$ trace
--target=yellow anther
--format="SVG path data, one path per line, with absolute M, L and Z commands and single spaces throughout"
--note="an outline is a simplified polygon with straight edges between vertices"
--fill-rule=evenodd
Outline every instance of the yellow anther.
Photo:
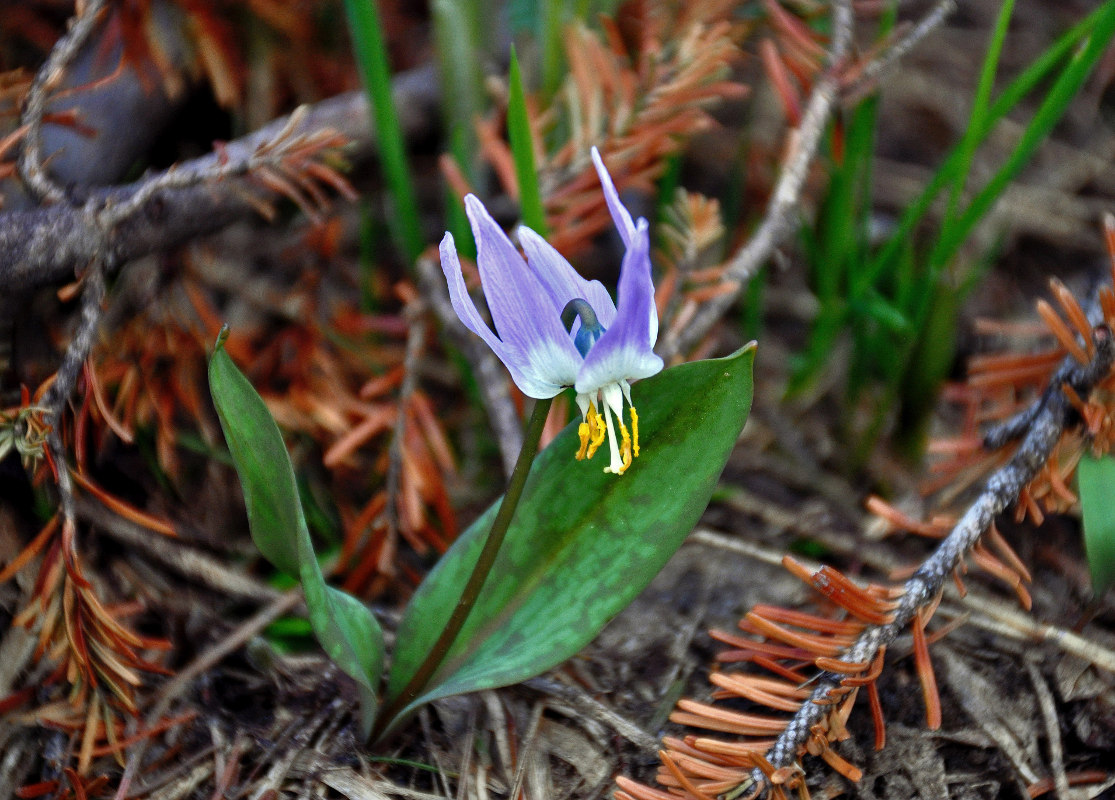
M 632 450 L 632 457 L 637 458 L 640 453 L 638 426 L 638 418 L 634 406 L 630 406 L 631 426 Z
M 620 453 L 622 460 L 622 464 L 615 472 L 621 475 L 628 469 L 632 462 L 633 457 L 632 446 L 632 439 L 628 431 L 627 427 L 623 424 L 622 420 L 618 420 L 621 437 Z
M 606 436 L 606 426 L 604 418 L 596 409 L 594 405 L 590 405 L 589 416 L 589 423 L 591 435 L 591 439 L 587 451 L 587 457 L 591 459 L 599 447 L 604 443 Z
M 579 424 L 578 433 L 580 441 L 580 445 L 576 455 L 577 460 L 585 460 L 590 438 L 590 426 L 588 422 L 583 422 Z

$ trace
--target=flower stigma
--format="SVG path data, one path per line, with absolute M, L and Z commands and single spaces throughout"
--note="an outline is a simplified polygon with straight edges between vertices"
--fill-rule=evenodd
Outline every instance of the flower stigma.
M 588 301 L 582 298 L 574 298 L 567 303 L 561 314 L 561 319 L 567 330 L 572 334 L 573 327 L 579 317 L 580 327 L 574 338 L 574 344 L 582 358 L 586 357 L 592 346 L 602 337 L 606 330 L 600 323 L 598 318 Z

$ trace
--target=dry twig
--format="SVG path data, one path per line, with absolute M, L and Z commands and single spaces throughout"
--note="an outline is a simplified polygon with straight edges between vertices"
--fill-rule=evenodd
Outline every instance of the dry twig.
M 90 39 L 106 6 L 106 0 L 90 0 L 86 4 L 78 4 L 79 14 L 71 20 L 68 32 L 56 43 L 44 64 L 35 75 L 25 100 L 21 124 L 26 131 L 17 165 L 19 176 L 29 191 L 41 201 L 56 203 L 65 199 L 65 191 L 46 173 L 42 151 L 42 125 L 51 91 L 58 86 L 79 51 Z

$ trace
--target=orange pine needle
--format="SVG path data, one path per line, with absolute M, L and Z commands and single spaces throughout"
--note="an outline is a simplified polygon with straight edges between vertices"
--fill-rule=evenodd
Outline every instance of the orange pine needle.
M 1065 777 L 1070 787 L 1102 783 L 1108 780 L 1110 776 L 1108 772 L 1103 770 L 1086 770 L 1081 772 L 1066 773 Z M 1027 787 L 1027 793 L 1030 798 L 1035 798 L 1054 790 L 1056 786 L 1054 779 L 1050 777 L 1041 780 Z
M 128 520 L 142 527 L 165 536 L 177 538 L 177 531 L 170 523 L 146 513 L 105 491 L 79 472 L 71 471 L 71 475 L 77 484 L 87 491 L 108 508 Z
M 766 604 L 758 604 L 753 607 L 752 612 L 761 616 L 766 620 L 795 626 L 822 633 L 849 638 L 858 635 L 863 628 L 863 624 L 858 622 L 843 621 L 808 613 Z
M 658 754 L 662 763 L 666 768 L 674 777 L 682 787 L 699 800 L 714 800 L 714 798 L 706 794 L 690 781 L 665 750 L 660 750 Z
M 811 585 L 829 600 L 865 622 L 876 625 L 886 624 L 893 620 L 893 613 L 896 603 L 883 601 L 857 586 L 838 571 L 826 565 L 812 575 L 798 562 L 790 556 L 785 556 L 782 564 L 796 576 Z
M 1019 574 L 1028 583 L 1032 582 L 1032 577 L 1028 569 L 1002 535 L 997 526 L 993 523 L 984 537 L 996 550 L 1003 559 L 1009 564 L 1010 568 Z
M 0 573 L 0 584 L 7 582 L 40 552 L 56 531 L 58 524 L 59 518 L 56 514 L 34 538 Z
M 714 697 L 724 697 L 735 696 L 747 699 L 775 710 L 787 712 L 792 714 L 798 711 L 803 700 L 809 696 L 809 691 L 779 682 L 775 682 L 750 675 L 725 675 L 721 673 L 712 673 L 709 677 L 711 683 L 725 691 L 714 693 Z
M 1044 367 L 1052 370 L 1059 362 L 1063 355 L 1062 350 L 1049 350 L 1044 352 L 1034 353 L 1002 353 L 979 355 L 971 357 L 968 362 L 968 370 L 971 374 L 1008 371 L 1028 367 Z
M 977 544 L 972 550 L 970 554 L 975 563 L 987 572 L 1010 586 L 1015 592 L 1024 609 L 1029 610 L 1032 606 L 1032 599 L 1025 587 L 1022 576 L 1008 567 L 996 558 L 981 544 Z
M 1060 345 L 1066 349 L 1080 364 L 1085 365 L 1089 362 L 1089 357 L 1084 349 L 1077 340 L 1072 331 L 1056 312 L 1048 302 L 1040 298 L 1037 302 L 1037 311 Z
M 731 711 L 716 706 L 682 698 L 677 705 L 677 710 L 670 717 L 675 723 L 748 736 L 778 734 L 785 725 L 785 719 Z
M 877 683 L 873 681 L 867 685 L 868 699 L 875 733 L 874 746 L 876 751 L 880 751 L 885 747 L 886 741 L 886 737 L 885 718 L 882 709 Z
M 860 781 L 863 776 L 862 770 L 852 764 L 837 754 L 831 746 L 825 746 L 819 755 L 836 771 L 849 780 L 856 782 Z
M 1058 278 L 1052 278 L 1050 282 L 1051 290 L 1078 334 L 1084 342 L 1090 354 L 1093 350 L 1092 339 L 1092 326 L 1076 298 Z
M 767 620 L 752 611 L 747 614 L 747 622 L 754 627 L 755 631 L 767 637 L 788 643 L 800 647 L 818 655 L 836 656 L 851 644 L 852 637 L 842 637 L 839 641 L 834 637 L 830 636 L 826 637 L 811 635 L 795 632 Z
M 87 384 L 92 395 L 95 404 L 105 422 L 121 441 L 131 445 L 134 441 L 134 434 L 119 421 L 111 411 L 105 401 L 101 384 L 96 371 L 87 361 L 83 368 Z
M 164 719 L 152 726 L 123 739 L 119 739 L 112 745 L 105 745 L 93 748 L 91 753 L 94 758 L 121 752 L 142 740 L 152 738 L 172 728 L 186 723 L 196 718 L 198 711 L 189 711 L 176 717 Z
M 927 537 L 939 538 L 942 534 L 941 526 L 934 522 L 921 522 L 906 514 L 876 495 L 871 495 L 866 501 L 865 506 L 868 512 L 883 519 L 892 525 L 894 529 L 906 531 Z M 948 532 L 946 527 L 943 532 Z
M 793 128 L 799 127 L 801 120 L 801 107 L 802 103 L 799 91 L 794 85 L 788 74 L 786 66 L 782 60 L 777 46 L 771 39 L 764 39 L 759 46 L 761 61 L 768 78 L 774 89 L 776 95 L 780 100 L 784 114 L 789 125 Z
M 615 779 L 620 790 L 615 793 L 615 800 L 678 800 L 678 795 L 653 788 L 636 782 L 622 775 L 617 775 Z
M 920 612 L 911 623 L 911 629 L 913 634 L 914 652 L 917 672 L 922 688 L 923 697 L 926 707 L 927 727 L 932 730 L 938 730 L 942 723 L 942 711 L 935 676 L 929 656 L 925 633 L 925 617 Z
M 702 737 L 693 737 L 691 741 L 691 749 L 697 757 L 708 758 L 712 756 L 724 756 L 731 764 L 750 768 L 756 765 L 756 757 L 762 757 L 775 743 L 776 739 L 750 739 L 742 741 L 726 741 Z
M 871 666 L 870 662 L 849 662 L 836 658 L 818 657 L 814 662 L 817 668 L 829 672 L 851 676 L 856 676 L 861 674 Z M 844 684 L 850 686 L 857 685 L 852 682 L 856 678 L 846 678 Z

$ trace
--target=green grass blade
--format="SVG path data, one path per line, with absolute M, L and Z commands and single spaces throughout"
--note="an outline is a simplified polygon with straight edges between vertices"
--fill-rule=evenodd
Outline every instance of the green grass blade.
M 449 152 L 471 185 L 476 186 L 479 173 L 479 143 L 474 122 L 482 113 L 484 97 L 483 74 L 480 58 L 488 50 L 482 19 L 494 12 L 487 0 L 435 0 L 431 7 L 442 92 L 443 117 L 446 126 Z M 470 258 L 475 258 L 476 251 L 471 229 L 460 198 L 447 188 L 446 195 L 446 222 L 460 252 Z
M 539 0 L 537 40 L 540 48 L 541 62 L 542 90 L 546 97 L 550 97 L 557 92 L 564 76 L 563 32 L 565 20 L 566 0 Z
M 1005 0 L 1001 6 L 983 63 L 965 134 L 957 146 L 958 160 L 954 174 L 943 227 L 947 227 L 955 217 L 972 165 L 972 161 L 978 145 L 979 132 L 984 129 L 1000 57 L 1013 12 L 1014 0 Z M 941 263 L 937 256 L 930 258 L 930 263 Z
M 1103 8 L 1103 12 L 1081 50 L 1073 57 L 1054 83 L 1006 162 L 971 202 L 964 213 L 942 238 L 938 252 L 938 265 L 949 261 L 974 227 L 987 213 L 1009 183 L 1029 161 L 1037 149 L 1064 113 L 1106 51 L 1115 32 L 1115 2 L 1107 2 Z
M 414 263 L 425 247 L 425 240 L 422 234 L 415 190 L 407 161 L 403 136 L 392 94 L 388 58 L 377 7 L 374 0 L 344 0 L 356 60 L 369 101 L 373 127 L 377 135 L 383 170 L 393 202 L 394 230 L 398 239 L 398 245 L 409 262 Z
M 1110 2 L 1075 25 L 1048 48 L 1004 90 L 991 106 L 983 120 L 983 126 L 974 140 L 977 146 L 985 141 L 993 129 L 995 124 L 1041 83 L 1047 79 L 1049 75 L 1094 28 L 1107 9 Z M 872 260 L 862 275 L 867 283 L 874 283 L 900 253 L 940 192 L 956 178 L 962 158 L 960 150 L 954 147 L 917 199 L 908 206 L 886 244 Z
M 1099 598 L 1115 583 L 1115 506 L 1111 503 L 1112 489 L 1115 485 L 1115 458 L 1108 456 L 1098 459 L 1085 455 L 1078 464 L 1078 486 L 1081 500 L 1086 552 L 1092 579 L 1093 592 Z
M 514 47 L 512 47 L 510 65 L 510 89 L 508 105 L 508 132 L 519 188 L 521 217 L 523 224 L 545 237 L 548 231 L 534 159 L 533 139 L 526 106 L 525 95 L 519 63 Z

